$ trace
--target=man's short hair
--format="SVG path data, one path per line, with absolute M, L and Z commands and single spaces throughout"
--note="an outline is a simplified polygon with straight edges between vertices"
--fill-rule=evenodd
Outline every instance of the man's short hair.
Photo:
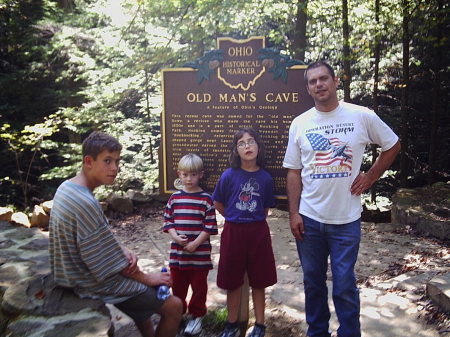
M 307 72 L 311 69 L 317 68 L 323 66 L 327 68 L 329 72 L 333 79 L 336 77 L 334 70 L 326 61 L 321 60 L 312 63 L 308 65 L 304 73 L 304 79 L 306 84 L 308 83 Z
M 98 131 L 94 131 L 83 141 L 82 146 L 82 152 L 83 158 L 88 155 L 94 157 L 94 161 L 100 153 L 105 150 L 110 152 L 121 151 L 122 146 L 117 139 L 105 133 Z
M 191 153 L 184 155 L 180 160 L 178 164 L 178 170 L 180 171 L 184 171 L 189 173 L 194 172 L 200 172 L 204 170 L 203 163 L 202 159 L 197 155 L 192 153 Z

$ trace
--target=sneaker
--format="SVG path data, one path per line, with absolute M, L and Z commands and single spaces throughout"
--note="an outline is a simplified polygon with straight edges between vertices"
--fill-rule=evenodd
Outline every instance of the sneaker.
M 202 318 L 200 317 L 193 317 L 188 323 L 184 331 L 184 334 L 187 335 L 195 335 L 199 334 L 202 330 Z
M 225 327 L 220 337 L 239 337 L 240 335 L 240 329 L 238 324 L 236 323 L 231 323 L 227 322 Z
M 247 337 L 263 337 L 265 336 L 265 332 L 266 326 L 262 324 L 255 324 L 251 332 Z

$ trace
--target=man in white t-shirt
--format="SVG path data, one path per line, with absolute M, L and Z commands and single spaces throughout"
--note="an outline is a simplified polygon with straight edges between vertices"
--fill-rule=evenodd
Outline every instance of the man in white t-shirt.
M 357 288 L 354 268 L 358 254 L 361 232 L 361 193 L 371 187 L 392 163 L 400 149 L 400 144 L 397 136 L 374 112 L 364 107 L 339 101 L 336 92 L 339 81 L 330 65 L 322 61 L 309 64 L 305 72 L 307 90 L 314 100 L 315 106 L 294 119 L 289 129 L 289 140 L 283 164 L 287 170 L 287 192 L 289 207 L 291 233 L 296 238 L 297 248 L 303 269 L 308 329 L 307 335 L 311 337 L 330 337 L 329 327 L 330 311 L 328 305 L 328 289 L 326 284 L 328 257 L 330 257 L 333 280 L 333 301 L 339 322 L 338 337 L 361 337 L 359 317 L 360 311 L 359 292 Z M 381 146 L 381 152 L 376 161 L 366 173 L 360 171 L 365 146 L 372 143 Z

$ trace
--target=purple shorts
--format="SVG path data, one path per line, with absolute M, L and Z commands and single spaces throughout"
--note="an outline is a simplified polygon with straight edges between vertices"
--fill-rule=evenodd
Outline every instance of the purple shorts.
M 267 222 L 263 221 L 247 223 L 232 223 L 226 221 L 221 235 L 220 256 L 218 268 L 217 283 L 218 287 L 227 290 L 233 290 L 238 288 L 243 285 L 245 272 L 248 274 L 249 284 L 252 288 L 264 288 L 273 285 L 277 282 L 277 278 L 275 262 L 271 241 L 270 231 Z

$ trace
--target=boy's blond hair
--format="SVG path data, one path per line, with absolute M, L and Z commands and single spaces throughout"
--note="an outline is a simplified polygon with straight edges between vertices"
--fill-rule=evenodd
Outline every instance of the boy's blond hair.
M 191 153 L 183 156 L 180 160 L 178 165 L 178 169 L 179 171 L 192 172 L 201 172 L 204 170 L 203 165 L 203 161 L 198 155 Z

